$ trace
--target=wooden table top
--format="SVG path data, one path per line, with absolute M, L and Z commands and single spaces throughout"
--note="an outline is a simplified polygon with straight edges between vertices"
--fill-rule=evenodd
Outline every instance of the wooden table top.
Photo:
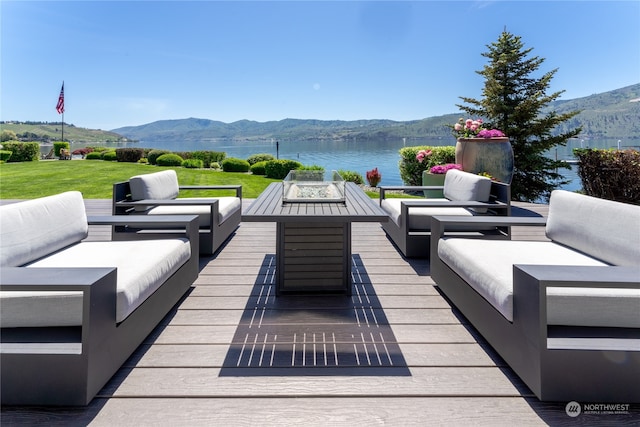
M 345 188 L 345 195 L 346 203 L 331 202 L 309 203 L 291 203 L 283 204 L 282 197 L 282 182 L 277 182 L 269 185 L 242 215 L 242 221 L 265 222 L 380 222 L 388 221 L 388 214 L 381 208 L 377 202 L 368 197 L 360 187 L 353 183 L 347 182 Z

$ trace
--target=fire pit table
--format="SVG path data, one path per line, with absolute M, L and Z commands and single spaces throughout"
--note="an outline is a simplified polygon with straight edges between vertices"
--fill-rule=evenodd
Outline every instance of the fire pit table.
M 351 296 L 351 223 L 356 222 L 382 222 L 388 220 L 388 215 L 375 201 L 370 198 L 354 183 L 335 180 L 321 182 L 315 179 L 309 180 L 289 176 L 284 182 L 270 184 L 242 215 L 242 221 L 263 222 L 277 222 L 276 257 L 276 295 L 287 293 L 341 293 Z

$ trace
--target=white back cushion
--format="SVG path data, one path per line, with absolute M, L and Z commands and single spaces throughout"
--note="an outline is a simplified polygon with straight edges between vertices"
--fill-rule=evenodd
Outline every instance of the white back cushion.
M 155 199 L 174 199 L 178 196 L 179 190 L 179 186 L 176 172 L 170 169 L 159 172 L 143 175 L 134 176 L 129 179 L 132 200 Z
M 446 174 L 444 185 L 444 196 L 448 199 L 454 201 L 473 201 L 486 202 L 489 200 L 491 188 L 491 181 L 489 178 L 466 172 L 454 169 L 451 169 Z
M 557 189 L 551 194 L 546 232 L 547 237 L 558 243 L 565 245 L 608 263 L 615 265 L 631 266 L 640 264 L 640 206 L 611 201 Z
M 52 196 L 21 202 L 0 207 L 0 267 L 15 267 L 23 265 L 68 246 L 78 242 L 87 237 L 88 233 L 88 226 L 84 203 L 81 193 L 77 191 L 71 191 Z

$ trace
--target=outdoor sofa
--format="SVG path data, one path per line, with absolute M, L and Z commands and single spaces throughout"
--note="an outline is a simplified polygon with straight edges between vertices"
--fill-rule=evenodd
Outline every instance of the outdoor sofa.
M 99 391 L 188 290 L 198 276 L 198 221 L 196 216 L 141 217 L 137 216 L 118 217 L 108 216 L 87 218 L 82 193 L 71 191 L 52 196 L 0 206 L 0 315 L 1 337 L 0 347 L 1 401 L 2 405 L 87 405 Z M 184 227 L 185 234 L 181 237 L 139 241 L 86 241 L 89 224 L 108 225 L 156 226 Z
M 541 401 L 559 401 L 640 403 L 640 206 L 610 201 L 556 189 L 551 195 L 548 218 L 480 218 L 435 216 L 432 221 L 431 275 L 441 291 L 480 333 Z M 481 225 L 545 226 L 547 241 L 505 241 L 468 239 L 447 236 L 446 227 L 471 222 Z
M 179 186 L 176 172 L 172 169 L 163 171 L 131 177 L 128 181 L 116 183 L 113 187 L 112 209 L 113 215 L 182 215 L 191 214 L 198 215 L 200 228 L 200 255 L 213 255 L 239 226 L 241 219 L 242 197 L 242 185 L 196 186 Z M 180 190 L 230 190 L 235 192 L 235 196 L 231 196 L 196 198 L 178 198 Z M 114 240 L 131 239 L 133 233 L 138 238 L 143 239 L 158 231 L 140 230 L 130 227 L 114 226 L 112 232 Z
M 511 212 L 510 193 L 510 185 L 498 182 L 479 175 L 453 169 L 446 173 L 444 186 L 380 186 L 380 206 L 389 214 L 389 221 L 382 223 L 382 228 L 405 257 L 428 258 L 430 253 L 431 217 L 437 215 L 462 215 L 470 217 L 492 215 L 509 216 Z M 474 225 L 457 226 L 457 231 L 498 238 L 510 238 L 510 227 L 481 227 Z M 399 190 L 413 192 L 442 189 L 445 198 L 387 198 L 387 192 Z

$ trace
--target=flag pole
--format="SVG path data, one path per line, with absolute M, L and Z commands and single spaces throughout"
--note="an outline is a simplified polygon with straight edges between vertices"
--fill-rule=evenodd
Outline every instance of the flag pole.
M 62 136 L 62 141 L 64 141 L 64 113 L 65 109 L 64 104 L 64 81 L 63 81 L 58 101 L 56 107 L 56 111 L 60 114 L 62 115 L 62 120 L 61 125 L 62 133 L 61 138 Z

